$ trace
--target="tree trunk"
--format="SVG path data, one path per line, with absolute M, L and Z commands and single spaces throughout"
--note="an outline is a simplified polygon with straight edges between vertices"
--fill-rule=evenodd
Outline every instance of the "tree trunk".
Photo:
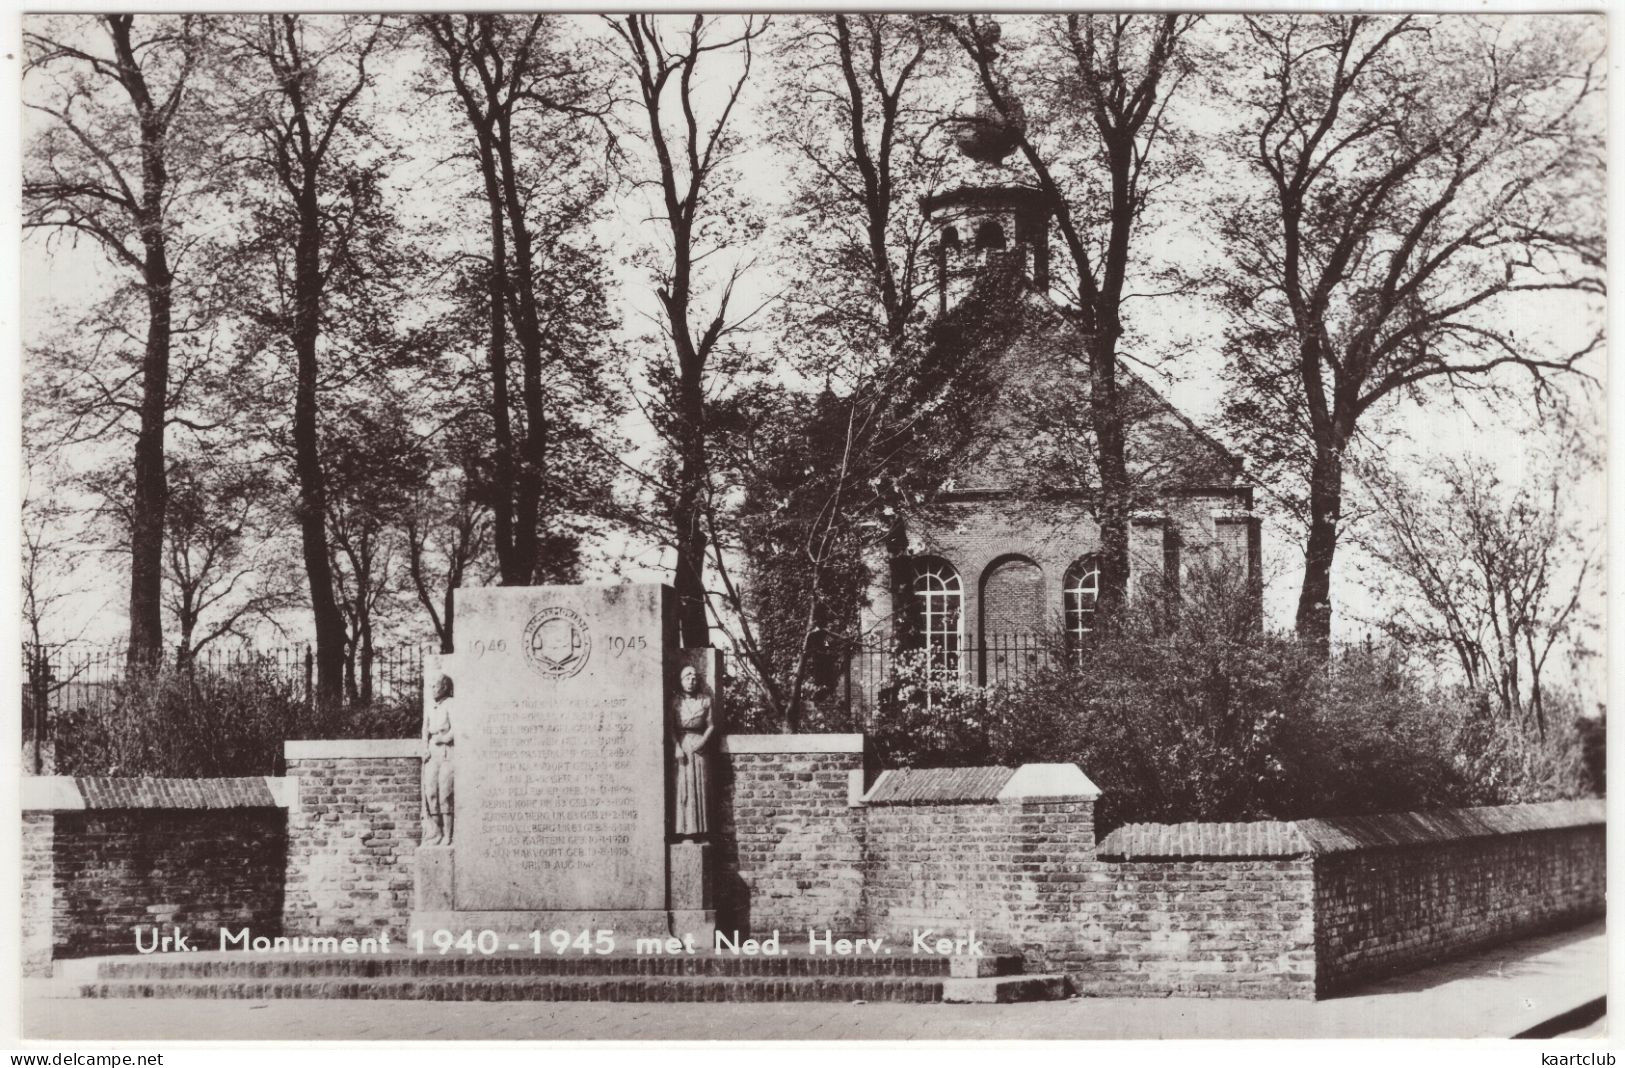
M 130 533 L 131 565 L 127 662 L 131 669 L 149 671 L 156 667 L 162 655 L 163 641 L 161 608 L 167 483 L 165 465 L 165 434 L 171 330 L 170 280 L 162 238 L 158 237 L 148 243 L 146 262 L 146 290 L 149 315 L 148 333 L 142 371 L 143 387 L 139 427 L 134 454 L 134 481 Z
M 181 633 L 176 646 L 175 668 L 182 673 L 191 670 L 194 659 L 194 652 L 192 642 L 195 631 L 196 615 L 189 610 L 183 610 L 180 621 Z
M 1098 558 L 1100 573 L 1098 610 L 1099 626 L 1105 630 L 1115 629 L 1127 601 L 1130 564 L 1129 549 L 1129 522 L 1132 505 L 1130 481 L 1126 470 L 1124 430 L 1113 353 L 1097 354 L 1092 381 L 1092 418 L 1097 444 L 1097 467 L 1100 485 L 1100 548 Z
M 1343 480 L 1341 447 L 1317 442 L 1310 480 L 1309 529 L 1305 560 L 1305 573 L 1296 616 L 1296 632 L 1300 638 L 1323 652 L 1329 649 L 1332 611 L 1330 599 L 1331 576 L 1339 530 Z
M 373 677 L 373 668 L 375 656 L 374 639 L 369 614 L 363 619 L 360 637 L 361 641 L 359 670 L 360 680 L 360 698 L 363 703 L 370 704 L 374 696 Z
M 689 648 L 706 647 L 709 643 L 709 624 L 703 577 L 707 541 L 700 498 L 704 479 L 703 442 L 693 430 L 689 430 L 690 440 L 684 442 L 684 451 L 679 478 L 679 491 L 674 512 L 677 558 L 674 578 L 678 609 L 678 621 L 682 646 Z
M 131 39 L 132 17 L 117 16 L 107 19 L 124 85 L 140 117 L 141 203 L 136 213 L 144 254 L 142 281 L 148 308 L 147 336 L 142 364 L 142 396 L 133 463 L 133 492 L 130 533 L 131 561 L 127 666 L 140 671 L 155 671 L 163 656 L 162 612 L 163 552 L 168 492 L 165 459 L 165 437 L 172 328 L 172 275 L 168 260 L 164 213 L 168 174 L 165 159 L 166 125 L 155 109 Z
M 509 291 L 511 316 L 522 370 L 521 400 L 525 418 L 524 436 L 519 443 L 520 456 L 515 478 L 515 525 L 513 551 L 518 584 L 532 584 L 539 567 L 542 484 L 547 460 L 547 415 L 543 391 L 543 337 L 534 291 L 535 253 L 525 214 L 525 204 L 513 158 L 513 133 L 506 115 L 497 116 L 495 154 L 501 169 L 501 187 L 504 197 L 513 263 Z
M 308 178 L 298 204 L 299 230 L 296 250 L 294 343 L 296 359 L 296 389 L 293 433 L 298 494 L 297 516 L 311 600 L 315 638 L 315 699 L 318 706 L 335 707 L 342 703 L 346 637 L 343 617 L 335 595 L 326 526 L 327 513 L 325 479 L 321 461 L 317 422 L 318 343 L 320 307 L 319 234 L 318 207 L 313 176 Z
M 1090 420 L 1095 439 L 1099 499 L 1097 515 L 1100 531 L 1098 555 L 1099 589 L 1097 604 L 1097 628 L 1104 633 L 1116 629 L 1127 603 L 1130 568 L 1129 531 L 1134 492 L 1126 466 L 1126 434 L 1115 347 L 1121 332 L 1114 291 L 1103 292 L 1090 301 L 1088 293 L 1080 293 L 1084 332 L 1087 339 L 1090 381 Z
M 889 566 L 888 580 L 890 589 L 893 645 L 895 649 L 910 649 L 918 647 L 922 640 L 915 614 L 912 610 L 913 582 L 907 525 L 901 517 L 903 502 L 900 495 L 888 488 L 885 495 L 886 503 L 890 506 L 892 518 L 884 536 L 885 553 Z
M 488 207 L 491 261 L 488 279 L 489 322 L 488 368 L 491 384 L 489 409 L 494 429 L 496 461 L 492 479 L 496 489 L 490 496 L 494 525 L 494 540 L 502 583 L 506 585 L 522 585 L 526 580 L 524 566 L 515 551 L 515 524 L 513 493 L 515 479 L 514 448 L 507 374 L 507 343 L 506 292 L 508 285 L 508 262 L 504 224 L 503 200 L 498 183 L 495 161 L 487 144 L 482 144 L 480 156 Z

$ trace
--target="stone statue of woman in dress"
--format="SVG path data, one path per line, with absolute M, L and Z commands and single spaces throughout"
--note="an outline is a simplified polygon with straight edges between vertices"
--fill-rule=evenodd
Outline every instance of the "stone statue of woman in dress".
M 678 838 L 697 838 L 709 834 L 708 789 L 710 755 L 709 747 L 717 728 L 712 696 L 702 691 L 699 672 L 693 665 L 682 667 L 679 677 L 679 691 L 672 700 L 671 709 L 676 769 L 676 790 L 674 832 Z
M 450 676 L 441 675 L 436 685 L 433 703 L 425 712 L 423 735 L 425 745 L 422 770 L 422 790 L 424 809 L 428 824 L 422 844 L 426 846 L 451 845 L 454 828 L 454 783 L 452 757 L 454 739 L 452 717 L 454 687 Z

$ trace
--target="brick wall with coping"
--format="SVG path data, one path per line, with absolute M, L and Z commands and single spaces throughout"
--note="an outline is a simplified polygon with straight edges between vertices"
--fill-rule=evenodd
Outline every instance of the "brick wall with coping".
M 290 792 L 284 780 L 261 778 L 181 780 L 50 776 L 23 780 L 23 963 L 25 975 L 50 975 L 53 959 L 136 952 L 138 930 L 144 945 L 177 929 L 201 949 L 217 948 L 220 928 L 251 927 L 258 933 L 279 933 L 287 842 L 285 809 Z
M 412 910 L 416 850 L 421 838 L 421 742 L 415 739 L 288 741 L 283 750 L 288 775 L 298 783 L 298 807 L 288 814 L 288 842 L 282 924 L 287 935 L 361 936 L 387 930 L 393 933 L 406 930 Z
M 1030 972 L 1066 973 L 1076 991 L 1091 995 L 1313 997 L 1313 893 L 1308 863 L 1284 858 L 1186 859 L 1116 864 L 1097 855 L 1093 811 L 1099 792 L 1075 765 L 1026 765 L 1020 768 L 903 770 L 884 773 L 865 796 L 865 872 L 870 930 L 908 946 L 915 930 L 929 927 L 950 937 L 971 931 L 991 949 L 1020 950 Z
M 863 739 L 856 735 L 741 735 L 725 738 L 719 763 L 719 922 L 756 933 L 828 928 L 904 939 L 925 926 L 952 935 L 974 928 L 985 943 L 1023 951 L 1030 970 L 1065 972 L 1080 992 L 1099 995 L 1320 996 L 1477 947 L 1600 915 L 1604 906 L 1604 806 L 1594 801 L 1287 823 L 1127 825 L 1096 844 L 1092 812 L 1099 793 L 1075 765 L 888 771 L 863 792 Z M 288 779 L 212 780 L 25 779 L 23 954 L 29 975 L 47 971 L 50 957 L 133 950 L 133 925 L 178 924 L 188 930 L 251 925 L 258 934 L 356 934 L 405 928 L 412 907 L 413 859 L 420 832 L 418 742 L 399 741 L 288 742 Z
M 1092 812 L 1097 790 L 1071 765 L 888 772 L 866 794 L 863 826 L 867 917 L 871 931 L 898 939 L 925 925 L 955 933 L 975 927 L 979 938 L 1025 952 L 1030 970 L 1065 972 L 1080 993 L 1108 996 L 1197 996 L 1313 998 L 1488 944 L 1602 915 L 1605 859 L 1601 801 L 1568 802 L 1342 820 L 1126 826 L 1095 844 Z M 1050 768 L 1037 795 L 1018 780 Z
M 54 892 L 54 846 L 55 814 L 51 811 L 25 811 L 21 831 L 21 868 L 22 890 L 21 915 L 21 952 L 23 975 L 28 976 L 47 976 L 51 974 L 54 954 L 54 935 L 52 925 L 52 912 Z
M 1198 859 L 1104 864 L 1098 869 L 1106 876 L 1095 884 L 1080 916 L 1084 938 L 1078 958 L 1068 963 L 1079 991 L 1098 996 L 1158 996 L 1308 998 L 1314 997 L 1315 961 L 1312 870 L 1303 859 L 1236 858 Z
M 1315 918 L 1319 993 L 1326 995 L 1500 941 L 1582 922 L 1605 912 L 1606 845 L 1602 801 L 1585 801 L 1414 814 L 1386 819 L 1305 822 L 1315 842 Z
M 1003 768 L 900 770 L 883 772 L 864 796 L 866 913 L 870 931 L 910 947 L 914 932 L 927 927 L 950 938 L 974 933 L 990 949 L 1015 949 L 1025 954 L 1030 970 L 1071 971 L 1082 957 L 1080 914 L 1089 896 L 1094 854 L 1093 807 L 1099 792 L 1075 765 L 1060 764 Z
M 991 803 L 886 805 L 869 808 L 865 814 L 864 889 L 869 930 L 907 947 L 914 929 L 934 928 L 951 937 L 971 929 L 1000 948 L 1012 948 L 1020 941 L 1008 893 L 1020 846 L 1016 805 Z
M 1087 911 L 1087 946 L 1075 984 L 1087 992 L 1104 996 L 1160 996 L 1314 998 L 1317 966 L 1314 920 L 1314 873 L 1307 840 L 1293 824 L 1265 821 L 1246 823 L 1133 824 L 1118 829 L 1098 843 L 1097 895 Z
M 862 812 L 855 805 L 862 790 L 863 736 L 854 734 L 788 735 L 732 735 L 724 737 L 718 787 L 721 815 L 718 839 L 718 928 L 767 934 L 776 929 L 799 934 L 813 927 L 845 933 L 863 932 Z

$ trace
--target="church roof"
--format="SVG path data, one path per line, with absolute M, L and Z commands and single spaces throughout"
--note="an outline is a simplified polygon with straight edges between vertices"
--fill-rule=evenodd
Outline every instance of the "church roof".
M 1021 322 L 1012 339 L 990 354 L 984 352 L 986 401 L 974 414 L 979 424 L 952 470 L 949 491 L 957 493 L 1088 493 L 1093 473 L 1088 402 L 1090 386 L 1083 356 L 1084 341 L 1072 316 L 1033 286 L 1022 285 L 1019 314 Z M 1124 403 L 1130 474 L 1147 489 L 1160 492 L 1229 489 L 1242 481 L 1243 463 L 1141 376 L 1119 366 L 1120 397 Z

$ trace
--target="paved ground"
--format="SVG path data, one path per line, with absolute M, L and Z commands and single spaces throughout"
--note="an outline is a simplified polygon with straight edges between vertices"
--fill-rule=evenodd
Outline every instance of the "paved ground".
M 23 993 L 23 1030 L 27 1039 L 180 1041 L 189 1040 L 483 1039 L 488 1040 L 809 1040 L 1174 1038 L 1353 1037 L 1455 1038 L 1510 1037 L 1605 995 L 1608 949 L 1601 922 L 1580 929 L 1528 940 L 1370 986 L 1353 995 L 1317 1002 L 1178 999 L 1091 999 L 1011 1005 L 496 1003 L 325 1001 L 88 1000 L 58 997 L 50 980 L 26 981 Z M 1596 1037 L 1600 1025 L 1588 1022 L 1568 1034 Z

